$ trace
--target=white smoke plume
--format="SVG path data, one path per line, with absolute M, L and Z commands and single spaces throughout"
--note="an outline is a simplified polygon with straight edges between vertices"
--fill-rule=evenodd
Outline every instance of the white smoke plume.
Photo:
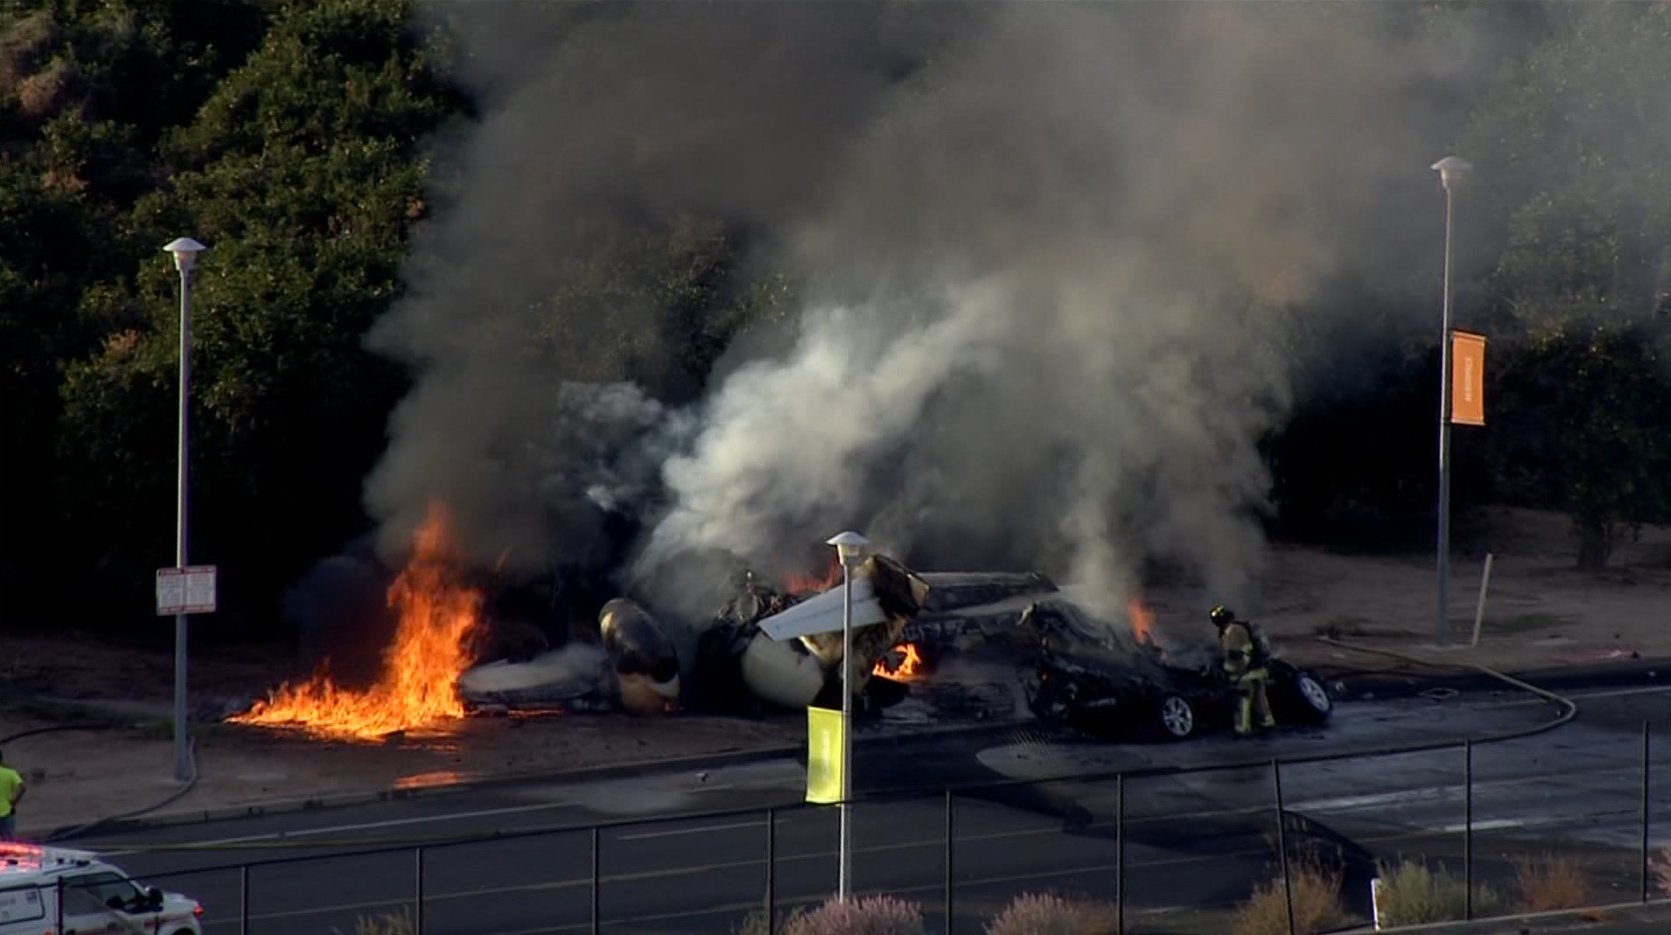
M 462 33 L 467 50 L 507 52 L 478 78 L 490 111 L 465 151 L 461 191 L 427 241 L 429 254 L 480 256 L 491 286 L 480 296 L 435 273 L 415 275 L 414 297 L 384 321 L 377 343 L 423 368 L 368 495 L 375 512 L 397 527 L 426 494 L 454 498 L 484 540 L 512 538 L 544 557 L 570 555 L 583 528 L 564 511 L 604 489 L 651 522 L 632 569 L 642 582 L 690 551 L 725 550 L 770 573 L 803 564 L 808 546 L 845 527 L 863 528 L 889 552 L 926 567 L 1038 567 L 1120 602 L 1155 564 L 1177 571 L 1220 599 L 1243 602 L 1262 554 L 1257 522 L 1269 483 L 1256 445 L 1289 408 L 1289 363 L 1308 348 L 1306 314 L 1352 314 L 1315 301 L 1328 279 L 1426 255 L 1437 215 L 1407 205 L 1434 184 L 1425 171 L 1459 121 L 1443 91 L 1490 59 L 1466 21 L 1408 5 L 1158 4 L 934 6 L 701 4 L 630 7 L 550 27 L 549 42 L 483 15 Z M 578 375 L 522 367 L 519 343 L 554 327 L 571 342 L 598 341 L 587 320 L 528 313 L 560 265 L 593 249 L 578 215 L 615 211 L 639 216 L 707 211 L 751 230 L 758 267 L 785 272 L 800 285 L 798 321 L 788 340 L 751 342 L 676 420 L 647 397 L 618 411 L 633 430 L 599 451 L 588 472 L 553 470 L 549 454 L 588 443 L 550 412 L 557 388 Z M 602 379 L 645 378 L 626 360 Z M 459 325 L 480 319 L 484 336 L 459 338 Z M 662 309 L 643 309 L 646 332 Z

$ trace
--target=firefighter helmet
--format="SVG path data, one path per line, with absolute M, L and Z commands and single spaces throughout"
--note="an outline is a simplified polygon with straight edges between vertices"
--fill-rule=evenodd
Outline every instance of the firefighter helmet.
M 1235 615 L 1233 611 L 1223 605 L 1216 605 L 1209 611 L 1209 616 L 1212 622 L 1215 626 L 1222 627 L 1227 625 L 1235 619 Z

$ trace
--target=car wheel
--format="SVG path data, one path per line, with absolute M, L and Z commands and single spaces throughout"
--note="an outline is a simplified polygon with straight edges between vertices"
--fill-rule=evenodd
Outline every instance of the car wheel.
M 1196 718 L 1194 708 L 1187 699 L 1177 695 L 1165 695 L 1158 704 L 1159 726 L 1172 739 L 1185 739 L 1193 734 L 1196 724 Z
M 1312 718 L 1318 720 L 1327 719 L 1332 712 L 1332 699 L 1327 689 L 1321 681 L 1309 672 L 1301 671 L 1296 673 L 1294 682 L 1295 692 L 1305 713 Z

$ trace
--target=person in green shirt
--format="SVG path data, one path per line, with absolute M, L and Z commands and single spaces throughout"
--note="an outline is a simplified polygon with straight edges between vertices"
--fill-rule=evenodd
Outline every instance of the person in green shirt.
M 21 775 L 15 770 L 5 765 L 3 753 L 0 753 L 0 841 L 16 841 L 15 821 L 16 807 L 23 797 L 26 790 L 26 785 Z

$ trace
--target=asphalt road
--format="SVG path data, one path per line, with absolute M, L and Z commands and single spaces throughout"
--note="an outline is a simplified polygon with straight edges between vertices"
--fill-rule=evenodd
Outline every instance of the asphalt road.
M 781 759 L 697 773 L 685 771 L 582 784 L 528 783 L 351 807 L 155 829 L 96 841 L 136 876 L 202 898 L 210 935 L 353 932 L 356 917 L 411 909 L 421 885 L 424 932 L 448 935 L 590 931 L 595 899 L 601 931 L 642 934 L 727 933 L 767 898 L 769 826 L 760 811 L 674 821 L 669 815 L 772 807 L 770 886 L 780 910 L 823 898 L 836 885 L 836 811 L 799 806 L 804 776 L 800 763 Z M 854 807 L 855 886 L 922 900 L 931 931 L 942 931 L 949 855 L 957 933 L 978 933 L 983 919 L 1021 891 L 1055 890 L 1111 900 L 1116 891 L 1117 857 L 1124 856 L 1128 932 L 1223 932 L 1228 912 L 1275 866 L 1275 782 L 1269 765 L 1129 778 L 1123 785 L 1122 835 L 1115 832 L 1118 790 L 1111 780 L 1066 780 L 960 795 L 952 801 L 950 847 L 945 796 L 886 796 Z M 1629 900 L 1640 892 L 1642 722 L 1671 727 L 1671 689 L 1613 687 L 1574 692 L 1582 711 L 1576 722 L 1530 738 L 1476 746 L 1468 765 L 1460 748 L 1291 766 L 1280 769 L 1289 850 L 1343 858 L 1349 892 L 1362 910 L 1374 861 L 1416 856 L 1460 861 L 1466 812 L 1472 807 L 1476 877 L 1510 892 L 1515 858 L 1547 850 L 1579 856 L 1599 875 L 1607 902 Z M 1173 766 L 1198 767 L 1474 737 L 1534 726 L 1553 716 L 1550 705 L 1494 693 L 1342 705 L 1329 728 L 1291 730 L 1254 742 L 1212 737 L 1177 745 L 1077 741 L 1037 728 L 861 744 L 856 779 L 870 793 L 1010 777 L 1037 779 Z M 1651 786 L 1649 835 L 1656 846 L 1671 840 L 1671 732 L 1649 755 L 1662 780 Z M 441 846 L 442 839 L 494 834 L 499 839 Z M 248 870 L 200 868 L 279 859 Z M 621 822 L 596 833 L 579 829 L 596 822 Z M 420 859 L 411 844 L 431 841 Z

